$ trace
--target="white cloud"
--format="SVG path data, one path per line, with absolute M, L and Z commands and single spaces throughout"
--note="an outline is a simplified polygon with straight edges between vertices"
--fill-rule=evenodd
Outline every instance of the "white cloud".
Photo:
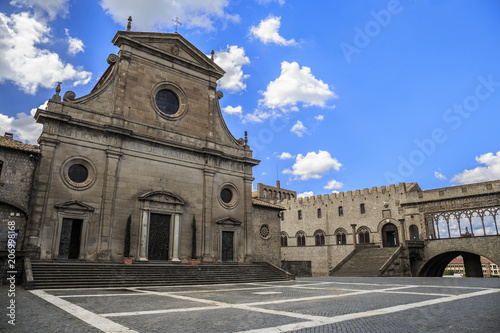
M 500 179 L 500 151 L 498 151 L 495 156 L 492 152 L 481 155 L 475 158 L 478 164 L 483 164 L 486 166 L 479 166 L 473 169 L 469 170 L 464 170 L 463 172 L 456 175 L 450 181 L 461 184 L 466 184 Z
M 447 179 L 446 176 L 445 176 L 440 172 L 436 171 L 434 172 L 435 178 L 436 178 L 440 180 L 445 180 Z
M 137 31 L 159 31 L 167 29 L 173 29 L 174 24 L 171 20 L 177 16 L 182 23 L 181 28 L 192 29 L 201 29 L 205 31 L 210 31 L 215 30 L 214 26 L 215 20 L 220 20 L 225 23 L 230 22 L 238 23 L 241 20 L 238 14 L 233 15 L 226 12 L 225 9 L 229 4 L 229 0 L 213 0 L 209 1 L 197 0 L 182 0 L 184 1 L 173 0 L 139 1 L 135 0 L 101 0 L 100 4 L 107 14 L 110 15 L 115 22 L 125 27 L 129 16 L 132 15 L 132 30 Z
M 45 49 L 38 48 L 37 45 L 48 42 L 50 28 L 44 24 L 43 20 L 37 20 L 26 12 L 18 14 L 13 14 L 9 17 L 0 12 L 0 84 L 7 80 L 11 81 L 26 93 L 35 94 L 39 87 L 43 87 L 48 88 L 55 87 L 57 82 L 66 80 L 73 81 L 73 86 L 88 83 L 91 78 L 91 73 L 75 67 L 70 64 L 64 64 L 57 54 Z
M 21 141 L 27 142 L 32 144 L 36 144 L 37 140 L 40 135 L 42 131 L 42 125 L 37 123 L 34 118 L 37 108 L 33 108 L 30 112 L 30 116 L 25 113 L 19 113 L 14 117 L 9 117 L 6 115 L 0 114 L 0 128 L 5 131 L 9 132 L 13 132 Z M 38 107 L 42 109 L 46 109 L 47 105 L 47 101 Z
M 332 157 L 329 152 L 320 150 L 319 149 L 318 153 L 314 152 L 308 152 L 305 157 L 301 154 L 297 155 L 296 161 L 292 167 L 293 170 L 289 169 L 285 169 L 282 174 L 287 174 L 295 176 L 293 180 L 301 179 L 299 180 L 319 179 L 331 169 L 337 170 L 338 171 L 342 165 L 338 160 Z
M 27 7 L 33 10 L 36 17 L 44 16 L 47 15 L 49 20 L 53 20 L 60 14 L 63 16 L 68 13 L 68 0 L 12 0 L 9 4 L 20 8 Z
M 292 126 L 291 130 L 290 130 L 291 132 L 296 134 L 298 137 L 302 137 L 304 133 L 305 133 L 307 129 L 299 119 L 296 124 Z
M 344 184 L 341 182 L 334 180 L 330 180 L 326 186 L 324 186 L 324 189 L 329 189 L 333 190 L 340 189 L 342 188 Z M 336 192 L 335 190 L 334 192 Z
M 73 56 L 80 52 L 84 52 L 84 45 L 82 41 L 80 39 L 72 37 L 69 34 L 69 30 L 65 29 L 66 36 L 69 38 L 67 38 L 68 44 L 68 53 Z
M 234 107 L 229 105 L 223 108 L 222 107 L 222 111 L 226 114 L 233 115 L 241 115 L 242 113 L 242 107 L 240 106 Z
M 262 5 L 266 5 L 272 2 L 278 2 L 281 6 L 285 4 L 285 0 L 256 0 L 258 4 Z
M 320 121 L 324 120 L 324 116 L 322 115 L 317 115 L 319 116 L 316 116 L 313 118 L 317 120 Z
M 242 66 L 250 63 L 249 58 L 245 56 L 245 52 L 243 47 L 239 47 L 235 45 L 230 46 L 228 45 L 226 49 L 215 53 L 214 58 L 214 62 L 227 72 L 219 81 L 220 88 L 232 92 L 238 92 L 246 89 L 246 85 L 242 81 L 250 76 L 243 73 Z
M 281 64 L 281 72 L 280 77 L 268 84 L 266 91 L 261 94 L 265 97 L 258 102 L 269 108 L 295 107 L 297 103 L 301 103 L 305 106 L 314 106 L 325 107 L 326 101 L 332 98 L 337 98 L 336 94 L 330 89 L 329 85 L 320 80 L 316 79 L 309 68 L 304 66 L 301 69 L 297 62 L 291 62 L 283 61 Z
M 284 46 L 289 46 L 297 44 L 294 39 L 286 40 L 284 37 L 280 36 L 278 31 L 280 27 L 281 23 L 281 17 L 276 17 L 270 14 L 266 19 L 261 21 L 257 27 L 251 25 L 250 32 L 251 34 L 265 44 L 272 43 L 278 44 Z
M 297 194 L 297 198 L 299 199 L 300 198 L 310 197 L 314 196 L 314 195 L 313 191 L 308 191 L 301 193 Z
M 291 153 L 287 152 L 282 152 L 281 155 L 278 156 L 278 158 L 283 160 L 287 159 L 291 159 L 295 157 Z

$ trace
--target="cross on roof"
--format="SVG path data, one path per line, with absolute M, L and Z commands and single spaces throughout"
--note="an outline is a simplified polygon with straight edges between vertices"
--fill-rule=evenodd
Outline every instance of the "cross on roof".
M 177 29 L 178 25 L 182 25 L 182 24 L 179 20 L 177 16 L 176 18 L 171 20 L 174 22 L 175 26 L 175 31 L 177 34 Z

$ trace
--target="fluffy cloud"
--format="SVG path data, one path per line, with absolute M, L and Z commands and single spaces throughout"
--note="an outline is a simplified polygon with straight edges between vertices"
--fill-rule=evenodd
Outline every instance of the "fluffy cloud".
M 277 2 L 281 5 L 284 5 L 285 4 L 285 0 L 256 0 L 258 4 L 262 5 L 266 5 L 272 2 Z
M 294 39 L 286 40 L 284 37 L 280 36 L 278 31 L 280 27 L 281 23 L 281 17 L 277 17 L 270 15 L 266 19 L 261 21 L 257 27 L 253 26 L 250 29 L 251 35 L 257 38 L 265 44 L 273 43 L 285 46 L 295 45 L 297 44 Z
M 481 155 L 475 158 L 478 164 L 483 164 L 486 166 L 479 166 L 473 169 L 469 170 L 464 170 L 463 172 L 456 175 L 450 181 L 461 184 L 466 184 L 500 179 L 500 150 L 495 155 L 492 152 Z
M 301 193 L 297 194 L 297 198 L 299 199 L 300 198 L 310 197 L 314 196 L 314 195 L 313 191 L 308 191 Z
M 313 106 L 326 107 L 326 101 L 333 98 L 337 98 L 336 94 L 330 89 L 329 85 L 320 80 L 316 79 L 312 73 L 310 68 L 304 66 L 301 68 L 297 62 L 291 62 L 283 61 L 281 64 L 281 74 L 277 79 L 269 83 L 266 90 L 263 94 L 264 98 L 259 101 L 264 106 L 270 108 L 274 108 L 295 107 L 297 103 L 301 103 L 305 106 Z
M 436 171 L 434 172 L 435 178 L 436 178 L 440 180 L 445 180 L 447 179 L 446 176 L 445 176 L 440 172 Z
M 182 0 L 184 1 L 172 0 L 141 1 L 133 0 L 101 0 L 100 4 L 107 14 L 117 23 L 126 26 L 129 15 L 132 15 L 133 20 L 132 25 L 132 30 L 141 31 L 156 31 L 168 29 L 172 29 L 173 25 L 172 19 L 177 16 L 182 23 L 182 27 L 187 29 L 198 28 L 202 29 L 206 31 L 211 31 L 215 29 L 213 25 L 216 20 L 221 20 L 225 23 L 230 22 L 239 22 L 240 18 L 238 15 L 231 15 L 224 10 L 229 4 L 229 0 L 213 0 L 209 1 L 191 0 Z
M 295 157 L 294 156 L 288 152 L 282 152 L 278 157 L 278 158 L 283 160 L 287 159 L 291 159 Z
M 299 137 L 302 137 L 304 133 L 305 133 L 307 129 L 299 119 L 296 124 L 292 126 L 292 127 L 290 131 L 295 134 Z
M 5 131 L 9 132 L 13 132 L 21 141 L 27 142 L 32 144 L 36 144 L 37 140 L 40 135 L 42 131 L 42 125 L 37 123 L 34 118 L 37 108 L 33 108 L 30 112 L 30 116 L 25 113 L 19 113 L 14 117 L 9 117 L 0 113 L 0 128 Z M 46 109 L 48 103 L 46 102 L 38 107 L 42 109 Z
M 65 28 L 68 44 L 68 53 L 73 56 L 80 52 L 84 52 L 84 45 L 82 41 L 80 39 L 72 37 L 69 34 L 69 30 Z
M 45 49 L 38 48 L 37 45 L 48 42 L 48 37 L 51 29 L 41 20 L 37 20 L 26 12 L 18 14 L 13 14 L 9 17 L 0 12 L 0 84 L 7 80 L 11 81 L 26 93 L 35 94 L 39 87 L 49 88 L 54 87 L 58 81 L 63 81 L 68 80 L 73 81 L 73 86 L 89 83 L 91 77 L 91 73 L 75 67 L 70 64 L 64 64 L 57 54 Z
M 324 189 L 328 189 L 333 190 L 341 189 L 342 188 L 344 184 L 341 182 L 334 180 L 330 180 L 324 188 Z M 333 191 L 335 192 L 337 191 Z
M 64 15 L 68 13 L 68 0 L 13 0 L 9 3 L 12 5 L 20 8 L 27 7 L 33 10 L 37 17 L 43 16 L 47 16 L 49 20 L 55 19 L 59 14 Z
M 309 152 L 305 157 L 301 154 L 297 155 L 295 162 L 291 169 L 285 169 L 282 173 L 294 176 L 294 180 L 300 179 L 301 180 L 318 179 L 322 178 L 324 174 L 328 173 L 330 169 L 339 170 L 342 165 L 338 160 L 332 157 L 329 152 L 320 150 L 317 152 Z
M 317 115 L 319 116 L 316 116 L 313 118 L 317 120 L 320 121 L 324 120 L 324 116 L 322 115 Z
M 229 105 L 225 107 L 221 110 L 226 114 L 233 115 L 241 115 L 242 113 L 242 108 L 241 106 L 233 107 Z
M 245 52 L 243 47 L 239 47 L 235 45 L 229 46 L 229 44 L 225 50 L 215 53 L 214 58 L 215 63 L 225 70 L 226 74 L 219 81 L 220 88 L 232 92 L 238 92 L 246 89 L 246 85 L 242 81 L 250 76 L 243 73 L 242 66 L 250 63 L 249 58 L 245 56 Z

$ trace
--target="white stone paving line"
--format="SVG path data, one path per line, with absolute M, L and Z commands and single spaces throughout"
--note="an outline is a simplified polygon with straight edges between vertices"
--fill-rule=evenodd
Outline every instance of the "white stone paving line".
M 74 304 L 64 300 L 56 296 L 49 294 L 42 290 L 35 290 L 30 292 L 65 311 L 85 322 L 90 325 L 107 333 L 138 333 L 138 332 L 116 323 L 112 321 L 80 307 Z
M 388 314 L 412 309 L 420 307 L 428 306 L 472 297 L 481 296 L 493 293 L 499 292 L 499 289 L 488 289 L 466 294 L 452 296 L 407 304 L 367 311 L 358 313 L 354 313 L 332 317 L 323 317 L 319 320 L 314 320 L 298 323 L 284 325 L 254 330 L 242 331 L 237 333 L 263 333 L 284 332 L 319 326 L 372 316 Z

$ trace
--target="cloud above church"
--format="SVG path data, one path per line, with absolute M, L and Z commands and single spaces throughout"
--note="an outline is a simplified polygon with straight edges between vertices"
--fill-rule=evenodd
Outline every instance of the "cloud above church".
M 191 29 L 215 30 L 214 23 L 219 20 L 226 24 L 229 22 L 237 23 L 241 20 L 238 14 L 231 14 L 226 11 L 226 7 L 230 4 L 227 0 L 213 0 L 209 1 L 189 0 L 178 1 L 174 0 L 140 1 L 132 0 L 101 0 L 100 4 L 107 14 L 111 16 L 116 23 L 126 26 L 128 17 L 132 14 L 132 30 L 139 31 L 164 31 L 167 29 L 172 29 L 174 25 L 172 19 L 178 17 L 182 24 L 182 28 Z
M 34 116 L 38 108 L 33 108 L 29 115 L 23 112 L 17 114 L 16 117 L 9 117 L 6 115 L 0 114 L 0 128 L 5 131 L 9 132 L 13 132 L 20 141 L 27 142 L 31 144 L 37 144 L 37 141 L 42 131 L 42 125 L 35 122 Z M 47 105 L 47 101 L 38 107 L 42 109 L 46 109 Z
M 21 8 L 28 8 L 32 10 L 37 18 L 44 17 L 51 21 L 55 19 L 58 16 L 65 16 L 68 12 L 68 0 L 11 0 L 9 4 Z
M 58 54 L 40 46 L 50 42 L 50 28 L 47 22 L 34 16 L 29 11 L 7 16 L 0 12 L 0 83 L 11 81 L 26 93 L 35 94 L 40 87 L 48 88 L 55 87 L 58 81 L 72 81 L 74 86 L 89 83 L 92 73 L 64 62 Z
M 226 49 L 215 53 L 214 58 L 214 62 L 222 68 L 226 73 L 219 81 L 220 89 L 229 91 L 233 93 L 242 91 L 246 89 L 246 85 L 243 81 L 250 76 L 243 73 L 242 66 L 250 63 L 249 58 L 245 56 L 245 51 L 243 47 L 239 47 L 235 45 L 230 46 L 228 45 Z
M 477 166 L 476 168 L 468 170 L 467 169 L 462 172 L 454 176 L 451 180 L 452 183 L 467 184 L 500 179 L 500 150 L 495 154 L 491 152 L 479 156 L 475 158 L 477 163 L 485 166 Z
M 279 77 L 269 83 L 266 90 L 262 93 L 264 97 L 259 102 L 264 106 L 271 109 L 278 108 L 294 107 L 299 103 L 306 107 L 311 106 L 326 107 L 327 101 L 338 97 L 328 84 L 316 78 L 312 73 L 310 68 L 305 66 L 301 67 L 297 62 L 291 62 L 283 61 L 281 64 L 281 73 Z
M 251 36 L 255 37 L 265 44 L 272 43 L 284 46 L 288 46 L 297 45 L 296 41 L 292 38 L 292 39 L 287 40 L 279 34 L 279 29 L 281 25 L 281 17 L 277 17 L 270 15 L 265 19 L 261 21 L 258 26 L 251 26 L 250 31 Z
M 342 165 L 336 158 L 332 157 L 328 151 L 319 150 L 318 153 L 314 152 L 308 152 L 305 157 L 301 154 L 298 154 L 295 162 L 291 169 L 286 169 L 281 173 L 295 176 L 290 180 L 301 180 L 305 181 L 311 179 L 320 179 L 332 169 L 338 171 Z

